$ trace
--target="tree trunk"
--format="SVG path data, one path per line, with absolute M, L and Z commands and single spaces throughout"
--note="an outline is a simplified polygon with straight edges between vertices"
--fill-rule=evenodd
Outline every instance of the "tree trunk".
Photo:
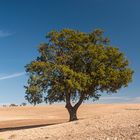
M 78 120 L 77 115 L 77 111 L 82 102 L 84 98 L 84 94 L 81 94 L 79 101 L 73 106 L 71 105 L 70 98 L 70 94 L 66 94 L 66 106 L 65 106 L 67 109 L 69 113 L 70 119 L 69 117 L 69 121 L 73 121 Z
M 69 121 L 74 121 L 78 120 L 77 115 L 77 109 L 73 107 L 66 107 L 69 113 L 70 119 L 69 117 Z

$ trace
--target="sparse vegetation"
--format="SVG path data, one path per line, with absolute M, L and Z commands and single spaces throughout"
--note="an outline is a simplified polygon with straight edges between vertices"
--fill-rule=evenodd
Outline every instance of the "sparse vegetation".
M 11 106 L 9 107 L 14 107 L 19 106 L 13 103 L 9 105 Z
M 28 104 L 24 102 L 23 103 L 22 102 L 20 106 L 26 106 Z

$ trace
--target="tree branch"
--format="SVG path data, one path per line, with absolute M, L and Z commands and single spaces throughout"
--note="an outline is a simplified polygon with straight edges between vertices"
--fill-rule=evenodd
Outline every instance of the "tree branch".
M 72 106 L 70 100 L 70 93 L 65 93 L 66 97 L 66 106 L 64 107 L 69 108 L 70 107 L 71 109 Z
M 82 92 L 79 100 L 74 106 L 75 109 L 79 109 L 78 108 L 81 104 L 83 102 L 84 98 L 85 97 L 83 93 Z

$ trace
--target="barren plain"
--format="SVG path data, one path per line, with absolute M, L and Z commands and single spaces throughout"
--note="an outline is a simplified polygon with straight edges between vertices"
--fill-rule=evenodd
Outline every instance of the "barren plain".
M 31 107 L 33 106 L 19 107 L 0 107 L 0 140 L 140 140 L 140 104 L 83 104 L 78 111 L 78 116 L 79 120 L 72 122 L 68 122 L 68 117 L 69 119 L 68 113 L 64 106 L 65 105 L 53 105 L 39 106 Z

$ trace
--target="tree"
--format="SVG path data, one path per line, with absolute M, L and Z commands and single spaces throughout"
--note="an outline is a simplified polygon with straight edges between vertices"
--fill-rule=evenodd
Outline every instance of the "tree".
M 20 106 L 26 106 L 28 104 L 24 102 L 23 103 L 22 102 Z
M 86 33 L 74 30 L 68 29 L 64 29 L 60 31 L 53 31 L 48 33 L 46 37 L 47 39 L 47 43 L 41 44 L 39 48 L 39 56 L 33 61 L 29 64 L 26 65 L 26 71 L 29 75 L 28 83 L 26 87 L 26 99 L 31 103 L 37 104 L 43 101 L 47 103 L 61 102 L 62 101 L 66 102 L 66 106 L 65 106 L 69 113 L 70 117 L 70 121 L 77 120 L 77 110 L 84 100 L 89 100 L 91 97 L 93 100 L 99 99 L 99 98 L 103 92 L 112 93 L 116 93 L 120 88 L 128 86 L 128 83 L 132 81 L 133 71 L 129 67 L 128 61 L 122 52 L 117 48 L 110 46 L 109 39 L 104 37 L 103 31 L 99 29 L 95 30 L 90 33 Z M 75 103 L 73 106 L 72 103 L 73 100 Z
M 13 103 L 9 105 L 11 106 L 9 107 L 16 107 L 19 106 Z

